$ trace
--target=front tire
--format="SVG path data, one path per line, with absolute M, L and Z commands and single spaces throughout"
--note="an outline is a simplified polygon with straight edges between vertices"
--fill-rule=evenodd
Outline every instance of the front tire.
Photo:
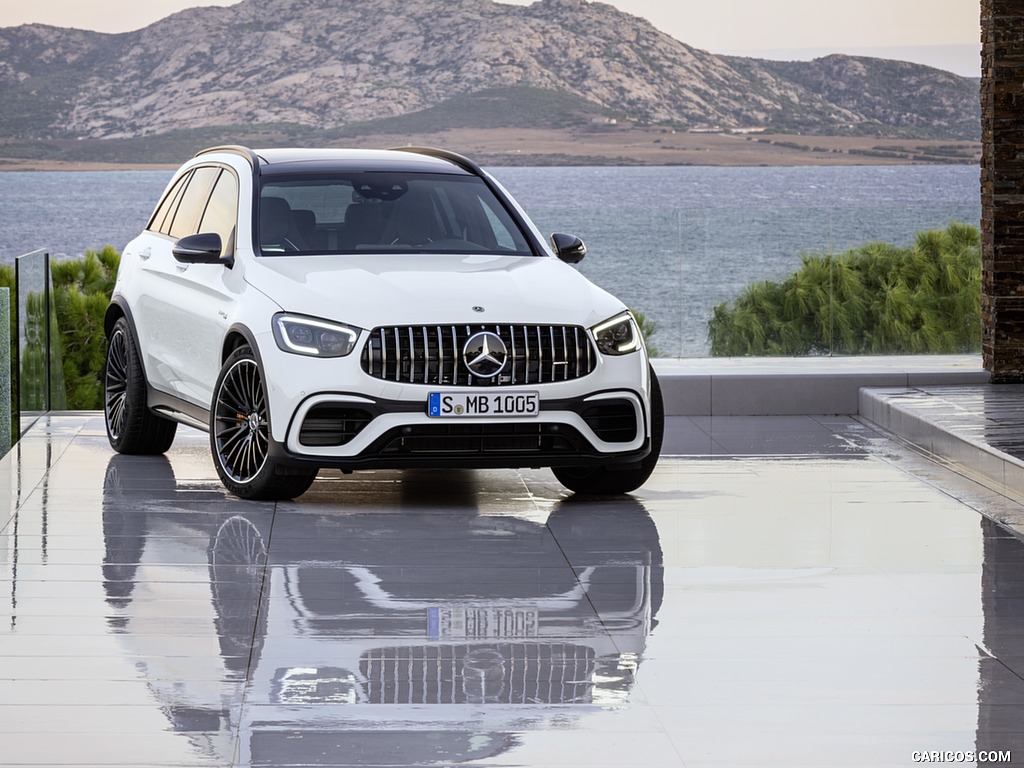
M 653 472 L 660 456 L 664 431 L 664 408 L 660 385 L 652 368 L 650 372 L 651 451 L 639 464 L 624 468 L 613 464 L 582 467 L 556 467 L 551 469 L 560 483 L 573 492 L 583 495 L 619 495 L 632 492 L 644 484 Z
M 152 455 L 164 453 L 173 442 L 177 424 L 152 413 L 147 407 L 147 385 L 143 368 L 127 320 L 123 316 L 116 321 L 109 338 L 104 373 L 104 414 L 106 430 L 111 447 L 120 454 Z
M 211 450 L 219 477 L 228 490 L 241 498 L 253 500 L 279 500 L 293 498 L 305 492 L 313 482 L 317 474 L 316 470 L 290 468 L 282 465 L 270 456 L 270 433 L 267 397 L 260 366 L 249 346 L 241 346 L 230 355 L 222 368 L 215 386 L 210 428 Z

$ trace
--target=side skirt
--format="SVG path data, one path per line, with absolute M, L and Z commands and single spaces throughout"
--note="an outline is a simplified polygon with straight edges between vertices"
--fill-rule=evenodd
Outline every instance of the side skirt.
M 202 407 L 148 386 L 147 399 L 150 410 L 159 416 L 205 432 L 209 432 L 209 411 Z

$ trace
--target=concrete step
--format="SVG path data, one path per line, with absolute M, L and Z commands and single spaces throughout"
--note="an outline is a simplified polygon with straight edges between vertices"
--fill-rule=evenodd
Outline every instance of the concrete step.
M 983 369 L 980 355 L 930 355 L 926 356 L 761 358 L 655 359 L 653 363 L 663 390 L 667 415 L 683 416 L 838 415 L 857 415 L 860 406 L 859 392 L 862 387 L 906 387 L 944 385 L 979 385 L 989 382 L 989 373 Z

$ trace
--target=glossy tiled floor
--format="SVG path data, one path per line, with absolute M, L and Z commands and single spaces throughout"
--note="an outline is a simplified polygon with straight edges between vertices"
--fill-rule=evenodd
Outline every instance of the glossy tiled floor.
M 664 458 L 650 483 L 632 497 L 587 500 L 567 497 L 546 471 L 382 472 L 323 478 L 297 502 L 255 505 L 226 496 L 216 481 L 202 435 L 183 430 L 167 458 L 117 457 L 109 451 L 97 416 L 56 416 L 38 425 L 0 465 L 10 506 L 0 508 L 0 764 L 11 766 L 642 766 L 909 766 L 916 752 L 993 750 L 1024 758 L 1024 543 L 985 515 L 1004 516 L 1015 503 L 921 459 L 861 423 L 846 418 L 672 419 Z

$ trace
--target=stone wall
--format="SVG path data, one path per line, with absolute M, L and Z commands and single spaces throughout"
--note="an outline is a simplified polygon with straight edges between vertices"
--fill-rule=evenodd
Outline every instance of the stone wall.
M 980 176 L 982 209 L 982 281 L 983 355 L 984 365 L 996 382 L 1024 382 L 1024 4 L 1019 0 L 981 0 L 982 64 L 981 102 L 983 151 Z

